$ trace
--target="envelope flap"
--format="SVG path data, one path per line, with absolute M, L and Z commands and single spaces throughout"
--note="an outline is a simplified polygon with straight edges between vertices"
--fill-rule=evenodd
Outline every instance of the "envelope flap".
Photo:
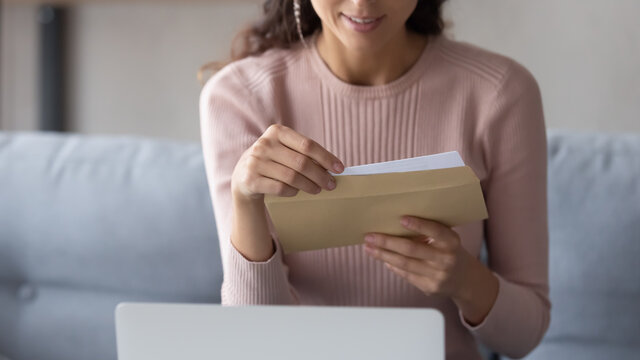
M 282 197 L 271 195 L 265 195 L 265 203 L 276 203 L 321 200 L 375 196 L 418 191 L 447 187 L 459 186 L 479 181 L 471 168 L 466 166 L 452 168 L 406 172 L 365 175 L 356 175 L 336 176 L 336 189 L 332 191 L 324 191 L 315 195 L 300 191 L 295 197 Z

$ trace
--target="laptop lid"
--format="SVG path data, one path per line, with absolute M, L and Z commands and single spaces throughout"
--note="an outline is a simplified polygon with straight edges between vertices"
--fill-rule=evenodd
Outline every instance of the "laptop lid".
M 207 304 L 120 303 L 116 309 L 116 327 L 118 360 L 164 360 L 187 359 L 191 360 L 236 359 L 308 359 L 312 360 L 341 359 L 364 359 L 371 360 L 394 359 L 425 359 L 444 360 L 444 319 L 440 312 L 434 309 L 412 308 L 317 307 L 301 306 L 253 306 L 235 307 Z

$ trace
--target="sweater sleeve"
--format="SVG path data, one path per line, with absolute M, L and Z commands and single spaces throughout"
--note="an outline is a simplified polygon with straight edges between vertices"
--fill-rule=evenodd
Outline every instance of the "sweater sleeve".
M 223 305 L 274 304 L 293 304 L 297 302 L 297 297 L 288 280 L 288 269 L 283 260 L 283 252 L 277 240 L 273 226 L 265 210 L 276 251 L 271 258 L 263 262 L 253 262 L 248 260 L 231 244 L 230 237 L 233 215 L 231 189 L 231 177 L 236 164 L 244 151 L 248 149 L 264 132 L 270 124 L 269 115 L 263 111 L 255 95 L 249 92 L 241 73 L 231 64 L 224 68 L 208 81 L 200 94 L 200 117 L 201 137 L 205 167 L 216 223 L 224 273 L 221 295 Z
M 489 216 L 484 225 L 489 258 L 489 266 L 499 281 L 498 295 L 492 308 L 482 323 L 472 326 L 465 321 L 463 315 L 459 313 L 462 323 L 482 341 L 495 351 L 513 358 L 523 357 L 535 348 L 544 336 L 550 321 L 550 309 L 548 277 L 547 165 L 546 133 L 540 92 L 534 77 L 523 67 L 513 61 L 508 69 L 484 119 L 482 139 L 489 175 L 483 187 Z

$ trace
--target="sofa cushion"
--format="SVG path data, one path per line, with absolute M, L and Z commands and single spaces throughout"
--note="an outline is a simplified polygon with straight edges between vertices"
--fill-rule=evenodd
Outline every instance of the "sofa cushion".
M 552 303 L 551 324 L 543 343 L 527 358 L 532 359 L 556 359 L 577 358 L 581 359 L 630 358 L 624 354 L 639 354 L 640 314 L 640 223 L 640 135 L 618 134 L 593 134 L 551 130 L 548 137 L 549 161 L 549 188 L 548 192 L 550 235 L 550 294 Z
M 199 144 L 124 136 L 94 136 L 48 133 L 0 133 L 0 310 L 0 353 L 15 359 L 115 359 L 115 335 L 113 313 L 117 302 L 130 300 L 197 302 L 219 302 L 222 276 L 216 228 Z

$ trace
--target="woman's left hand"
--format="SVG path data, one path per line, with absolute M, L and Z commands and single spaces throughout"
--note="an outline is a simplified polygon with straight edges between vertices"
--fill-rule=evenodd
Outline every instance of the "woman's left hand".
M 438 222 L 416 217 L 404 216 L 401 222 L 404 227 L 419 234 L 413 237 L 401 237 L 377 233 L 370 233 L 365 236 L 365 251 L 373 257 L 384 262 L 387 267 L 395 273 L 404 278 L 428 295 L 442 295 L 454 298 L 462 297 L 465 289 L 464 282 L 470 262 L 471 256 L 461 245 L 460 237 L 454 230 Z

